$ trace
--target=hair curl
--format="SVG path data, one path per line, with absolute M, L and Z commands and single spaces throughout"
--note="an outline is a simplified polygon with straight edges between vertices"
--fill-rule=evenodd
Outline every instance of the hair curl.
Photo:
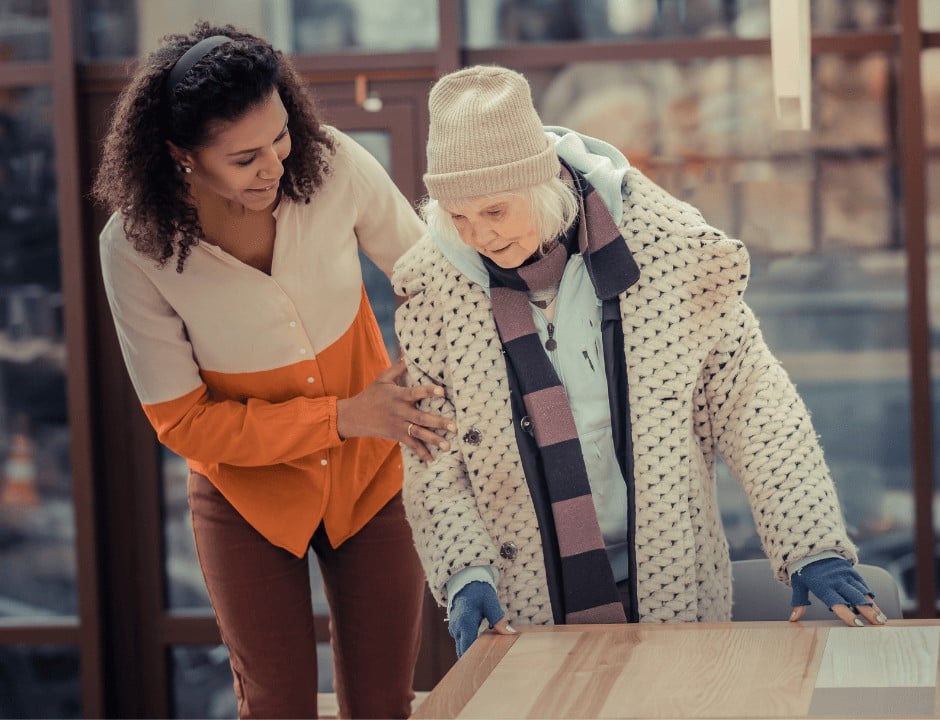
M 167 146 L 167 139 L 184 150 L 195 151 L 207 145 L 220 127 L 237 120 L 268 99 L 276 88 L 288 114 L 293 150 L 283 162 L 284 172 L 279 184 L 281 196 L 297 202 L 308 202 L 329 171 L 328 157 L 334 150 L 333 141 L 320 124 L 314 105 L 289 61 L 266 41 L 230 26 L 215 26 L 200 21 L 189 34 L 174 34 L 163 37 L 160 47 L 140 62 L 134 76 L 118 98 L 92 191 L 93 197 L 113 212 L 123 212 L 125 234 L 136 250 L 164 265 L 176 254 L 176 271 L 181 272 L 192 247 L 204 236 L 197 211 Z M 203 38 L 222 34 L 233 40 L 211 50 L 171 90 L 166 87 L 167 75 L 183 53 Z

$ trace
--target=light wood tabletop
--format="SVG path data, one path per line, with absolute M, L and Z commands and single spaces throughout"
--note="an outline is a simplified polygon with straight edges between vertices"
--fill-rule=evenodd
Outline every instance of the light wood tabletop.
M 895 718 L 940 717 L 937 688 L 940 620 L 906 620 L 879 627 L 848 628 L 837 621 L 602 625 L 577 625 L 523 628 L 515 637 L 484 633 L 421 704 L 413 718 L 763 718 L 868 717 Z

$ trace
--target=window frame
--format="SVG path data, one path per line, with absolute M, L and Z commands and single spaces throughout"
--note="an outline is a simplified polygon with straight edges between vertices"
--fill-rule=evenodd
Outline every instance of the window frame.
M 165 610 L 162 498 L 159 448 L 126 376 L 97 269 L 97 236 L 104 218 L 87 198 L 107 106 L 130 76 L 124 63 L 80 61 L 75 42 L 81 31 L 78 0 L 50 2 L 51 59 L 46 63 L 0 61 L 0 88 L 51 86 L 66 335 L 68 404 L 78 580 L 79 615 L 39 622 L 29 619 L 0 621 L 0 645 L 67 645 L 79 648 L 83 715 L 87 717 L 172 715 L 170 654 L 171 646 L 218 643 L 220 637 L 210 612 L 195 613 Z M 427 128 L 426 94 L 435 77 L 470 64 L 500 63 L 524 72 L 584 61 L 737 57 L 769 54 L 770 39 L 680 39 L 608 43 L 579 42 L 472 49 L 462 47 L 460 0 L 439 0 L 439 45 L 436 50 L 406 53 L 342 53 L 295 56 L 297 68 L 328 112 L 335 111 L 340 128 L 393 129 L 404 145 L 393 147 L 393 175 L 412 202 L 420 196 Z M 897 80 L 889 100 L 898 145 L 894 149 L 902 190 L 896 221 L 903 230 L 907 269 L 914 518 L 919 617 L 935 617 L 934 492 L 933 411 L 927 265 L 927 188 L 921 62 L 924 50 L 940 47 L 940 31 L 921 30 L 918 0 L 898 0 L 896 25 L 886 29 L 812 37 L 812 54 L 882 53 L 896 62 Z M 429 602 L 423 627 L 429 648 L 418 671 L 418 689 L 429 689 L 453 663 L 452 650 L 439 609 Z M 367 115 L 356 103 L 355 85 L 364 81 L 381 95 L 389 111 Z M 326 617 L 317 618 L 317 634 L 327 635 Z

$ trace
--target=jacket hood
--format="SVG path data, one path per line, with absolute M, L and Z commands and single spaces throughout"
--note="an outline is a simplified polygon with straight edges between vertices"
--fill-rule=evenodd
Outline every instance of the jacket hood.
M 559 157 L 572 167 L 584 175 L 599 194 L 610 212 L 615 222 L 619 226 L 622 218 L 623 208 L 622 186 L 625 175 L 630 166 L 625 156 L 613 146 L 603 141 L 583 135 L 560 126 L 544 126 L 544 130 L 548 138 L 553 141 Z M 465 276 L 488 291 L 489 285 L 489 276 L 478 253 L 457 239 L 438 237 L 436 233 L 431 233 L 432 240 L 446 258 Z

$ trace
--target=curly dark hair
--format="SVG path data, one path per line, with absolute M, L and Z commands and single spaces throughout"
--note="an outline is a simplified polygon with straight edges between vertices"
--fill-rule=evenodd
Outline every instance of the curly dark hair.
M 227 25 L 218 27 L 202 21 L 188 35 L 174 34 L 163 37 L 160 47 L 140 62 L 133 78 L 118 98 L 92 191 L 94 198 L 110 210 L 123 212 L 125 233 L 135 249 L 164 265 L 176 254 L 176 271 L 181 272 L 191 249 L 203 235 L 197 211 L 167 146 L 167 139 L 184 150 L 195 151 L 210 143 L 214 132 L 222 125 L 238 119 L 270 98 L 276 88 L 287 111 L 293 149 L 284 161 L 284 171 L 279 184 L 281 196 L 297 202 L 308 202 L 329 172 L 328 157 L 335 149 L 332 141 L 319 122 L 314 105 L 289 61 L 266 41 Z M 211 49 L 172 89 L 167 87 L 167 76 L 179 58 L 198 41 L 214 35 L 223 35 L 233 40 Z

